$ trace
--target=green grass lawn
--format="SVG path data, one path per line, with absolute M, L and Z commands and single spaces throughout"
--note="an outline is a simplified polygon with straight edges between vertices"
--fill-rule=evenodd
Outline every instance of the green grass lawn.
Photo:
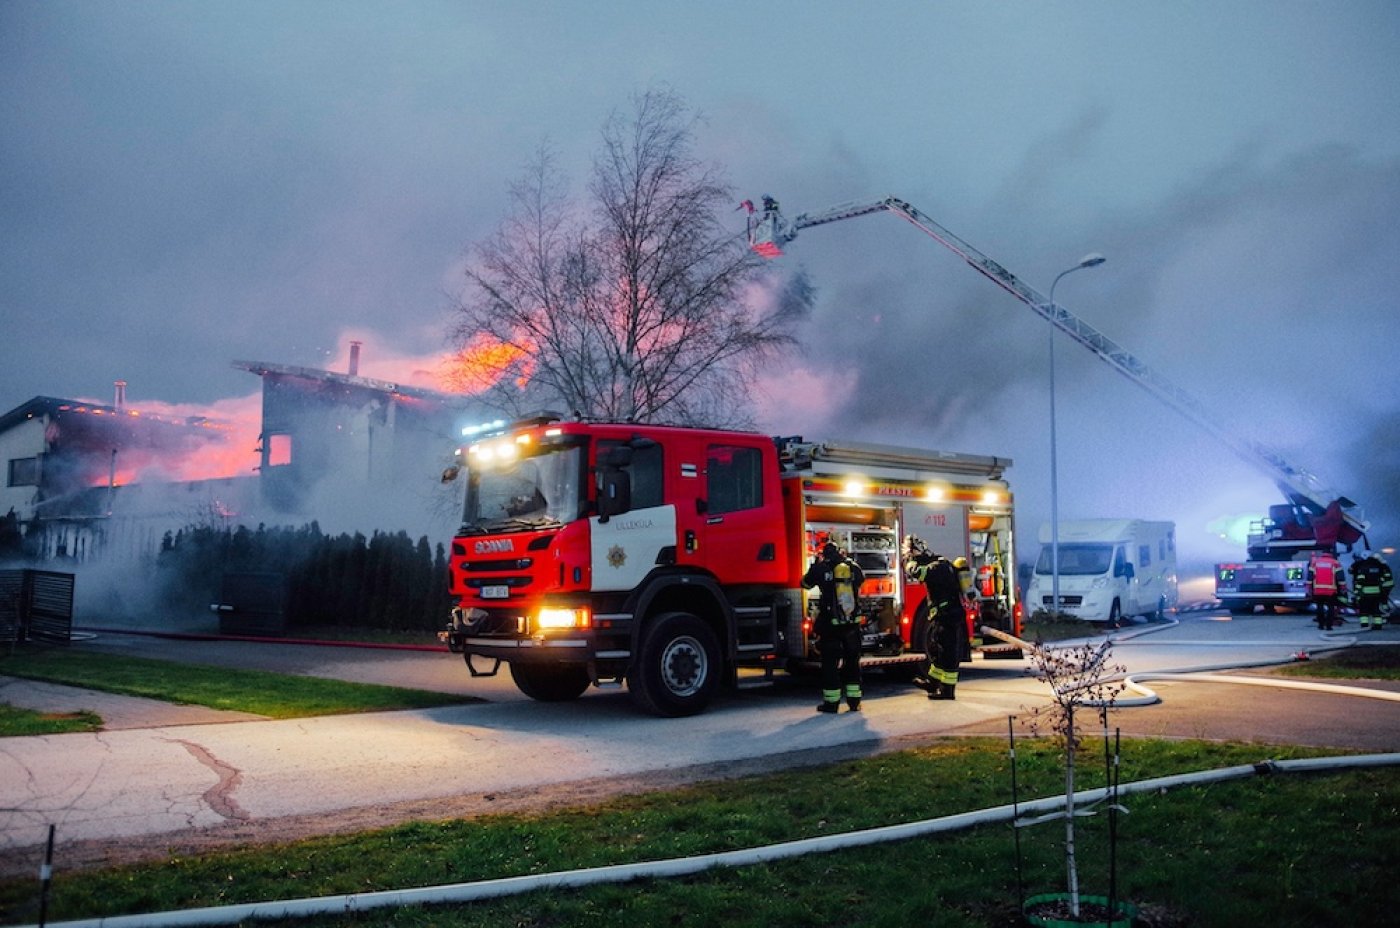
M 1300 662 L 1277 668 L 1274 672 L 1282 675 L 1334 679 L 1367 679 L 1400 680 L 1400 645 L 1370 646 L 1361 645 L 1322 655 L 1305 662 Z
M 102 719 L 92 711 L 82 711 L 63 713 L 42 712 L 14 707 L 0 701 L 0 736 L 44 735 L 83 731 L 96 731 L 101 729 Z
M 102 654 L 69 649 L 22 646 L 0 660 L 0 675 L 21 677 L 108 692 L 283 718 L 430 707 L 479 701 L 473 697 L 304 676 L 186 664 L 131 656 Z M 16 734 L 0 727 L 0 734 Z
M 320 838 L 277 847 L 252 847 L 119 869 L 65 873 L 59 858 L 48 915 L 57 920 L 480 880 L 724 851 L 928 818 L 1008 803 L 1011 795 L 1007 746 L 999 739 L 948 739 L 932 746 L 831 765 L 634 796 L 546 814 L 421 822 L 351 836 Z M 1395 835 L 1400 784 L 1393 768 L 1328 774 L 1287 774 L 1124 798 L 1129 813 L 1118 818 L 1118 884 L 1123 897 L 1139 905 L 1151 926 L 1386 925 L 1400 900 Z M 674 879 L 545 892 L 465 905 L 392 909 L 285 922 L 289 925 L 502 926 L 732 926 L 885 925 L 992 926 L 1019 924 L 1015 849 L 1008 824 Z M 1326 751 L 1200 742 L 1130 741 L 1123 745 L 1123 781 Z M 1053 823 L 1021 830 L 1025 893 L 1063 890 L 1061 824 Z M 1017 761 L 1021 800 L 1056 794 L 1063 783 L 1058 754 L 1047 741 L 1018 742 Z M 1082 892 L 1107 893 L 1108 822 L 1099 816 L 1078 820 Z M 0 921 L 34 918 L 36 881 L 0 881 Z M 1103 785 L 1102 761 L 1081 766 L 1081 788 Z

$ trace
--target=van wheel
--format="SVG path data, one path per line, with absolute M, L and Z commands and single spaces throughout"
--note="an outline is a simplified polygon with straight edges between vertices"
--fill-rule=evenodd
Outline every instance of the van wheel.
M 1117 628 L 1121 625 L 1122 617 L 1120 600 L 1115 599 L 1112 604 L 1109 616 L 1107 622 L 1108 627 L 1113 628 Z
M 1164 622 L 1166 618 L 1166 612 L 1167 608 L 1165 596 L 1159 598 L 1153 618 L 1155 622 Z
M 679 717 L 697 714 L 707 707 L 719 682 L 721 669 L 718 642 L 712 630 L 694 615 L 678 612 L 662 614 L 653 621 L 644 634 L 637 659 L 628 678 L 629 689 L 634 702 L 645 712 L 664 717 Z
M 526 664 L 513 662 L 509 665 L 512 678 L 520 691 L 533 700 L 545 702 L 562 702 L 577 699 L 588 687 L 591 681 L 587 669 L 581 666 L 553 664 Z

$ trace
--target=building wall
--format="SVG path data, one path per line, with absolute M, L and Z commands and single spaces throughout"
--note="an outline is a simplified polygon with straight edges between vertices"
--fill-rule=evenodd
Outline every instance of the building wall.
M 47 422 L 47 416 L 37 415 L 0 434 L 0 516 L 13 509 L 23 522 L 32 518 L 39 493 L 39 486 L 26 484 L 11 486 L 11 475 L 16 468 L 15 463 L 38 458 L 38 473 L 42 474 L 42 456 L 45 449 L 44 433 Z

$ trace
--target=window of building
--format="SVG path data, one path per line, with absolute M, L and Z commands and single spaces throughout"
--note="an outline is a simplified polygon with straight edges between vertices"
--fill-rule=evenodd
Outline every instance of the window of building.
M 12 459 L 8 462 L 8 486 L 12 487 L 25 486 L 38 486 L 40 473 L 38 456 L 26 458 Z
M 1148 567 L 1151 562 L 1151 545 L 1140 545 L 1138 551 L 1138 566 L 1142 568 Z
M 762 474 L 762 455 L 758 448 L 727 445 L 713 445 L 708 448 L 706 469 L 708 512 L 713 515 L 761 507 L 763 503 Z
M 289 465 L 292 461 L 292 435 L 283 433 L 267 434 L 267 465 L 271 467 Z

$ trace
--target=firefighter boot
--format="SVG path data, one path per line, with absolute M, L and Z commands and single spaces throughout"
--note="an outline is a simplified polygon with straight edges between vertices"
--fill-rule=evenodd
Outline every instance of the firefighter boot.
M 815 708 L 817 712 L 829 714 L 836 714 L 839 710 L 839 702 L 830 702 L 824 701 Z
M 928 699 L 933 700 L 952 700 L 956 698 L 954 694 L 955 688 L 955 684 L 936 683 L 928 695 Z

